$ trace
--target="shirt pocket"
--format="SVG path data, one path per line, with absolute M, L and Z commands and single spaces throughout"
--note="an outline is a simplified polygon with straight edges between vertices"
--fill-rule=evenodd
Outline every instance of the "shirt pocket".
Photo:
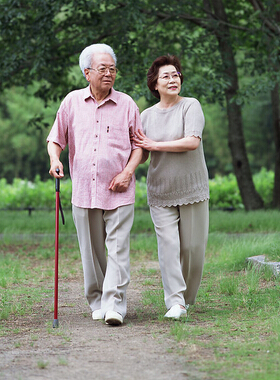
M 130 156 L 131 149 L 131 145 L 128 127 L 123 126 L 115 124 L 107 124 L 106 127 L 106 141 L 107 145 L 108 153 L 113 155 L 120 152 L 126 153 L 130 152 L 129 153 Z

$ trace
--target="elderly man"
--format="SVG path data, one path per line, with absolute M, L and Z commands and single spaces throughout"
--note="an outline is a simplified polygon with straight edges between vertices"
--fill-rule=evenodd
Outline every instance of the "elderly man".
M 69 164 L 72 183 L 72 213 L 77 232 L 83 267 L 85 295 L 92 311 L 93 320 L 105 319 L 106 324 L 119 325 L 123 323 L 127 308 L 126 292 L 130 279 L 129 248 L 129 238 L 134 216 L 135 186 L 135 170 L 142 158 L 142 149 L 137 148 L 130 139 L 130 134 L 142 128 L 138 108 L 129 96 L 113 89 L 117 71 L 116 66 L 116 57 L 111 47 L 105 44 L 95 44 L 85 48 L 80 55 L 79 63 L 82 72 L 89 84 L 86 88 L 70 92 L 61 103 L 53 126 L 47 138 L 50 161 L 50 175 L 56 178 L 64 177 L 63 166 L 60 160 L 61 151 L 69 144 Z M 55 170 L 59 168 L 59 175 Z

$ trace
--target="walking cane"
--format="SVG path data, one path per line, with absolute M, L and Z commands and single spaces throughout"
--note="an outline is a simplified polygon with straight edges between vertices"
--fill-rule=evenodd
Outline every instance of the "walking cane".
M 60 192 L 60 179 L 56 177 L 55 184 L 56 195 L 55 220 L 55 274 L 54 295 L 54 313 L 53 328 L 57 328 L 59 326 L 58 319 L 58 260 L 59 240 L 59 209 L 61 213 L 62 221 L 62 222 L 64 226 L 65 222 L 59 194 Z M 59 169 L 57 167 L 56 171 L 58 175 L 59 173 Z

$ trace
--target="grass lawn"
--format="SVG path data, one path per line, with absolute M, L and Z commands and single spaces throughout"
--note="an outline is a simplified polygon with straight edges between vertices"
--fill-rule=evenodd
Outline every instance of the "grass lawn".
M 280 261 L 280 212 L 276 211 L 232 212 L 210 211 L 210 229 L 203 280 L 198 295 L 196 304 L 190 307 L 186 321 L 166 321 L 170 326 L 170 333 L 177 342 L 176 352 L 199 370 L 206 372 L 209 379 L 278 380 L 280 371 L 280 279 L 267 269 L 258 271 L 246 262 L 247 257 L 263 254 L 271 261 Z M 23 315 L 32 311 L 32 304 L 40 302 L 43 297 L 52 297 L 53 293 L 52 284 L 54 260 L 54 213 L 34 211 L 30 217 L 27 213 L 1 212 L 0 225 L 0 324 L 0 335 L 6 335 L 5 322 L 12 315 Z M 157 260 L 156 240 L 149 212 L 136 210 L 134 223 L 131 236 L 131 261 Z M 75 230 L 70 212 L 66 212 L 66 226 L 60 225 L 60 254 L 64 263 L 60 268 L 60 276 L 67 278 L 75 277 L 81 266 Z M 162 288 L 156 273 L 148 270 L 143 295 L 143 305 L 153 305 L 161 322 L 165 311 Z M 49 281 L 50 287 L 46 286 Z

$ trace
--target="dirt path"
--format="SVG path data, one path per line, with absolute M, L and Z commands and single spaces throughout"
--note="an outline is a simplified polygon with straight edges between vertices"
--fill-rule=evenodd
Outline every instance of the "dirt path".
M 197 372 L 187 364 L 187 358 L 178 354 L 176 341 L 169 335 L 170 322 L 159 322 L 151 307 L 143 308 L 141 301 L 141 296 L 143 289 L 143 279 L 139 270 L 132 265 L 132 279 L 128 291 L 128 312 L 124 325 L 117 327 L 107 326 L 101 321 L 93 322 L 83 296 L 82 283 L 82 277 L 73 281 L 60 280 L 59 291 L 59 329 L 52 329 L 53 314 L 51 310 L 53 300 L 48 298 L 43 305 L 36 305 L 33 315 L 26 317 L 20 317 L 12 321 L 14 329 L 18 329 L 16 334 L 0 338 L 0 379 L 11 380 L 47 379 L 72 380 L 88 379 L 101 380 L 173 380 L 185 380 L 208 379 L 205 375 Z M 158 262 L 149 262 L 150 267 L 158 269 Z

